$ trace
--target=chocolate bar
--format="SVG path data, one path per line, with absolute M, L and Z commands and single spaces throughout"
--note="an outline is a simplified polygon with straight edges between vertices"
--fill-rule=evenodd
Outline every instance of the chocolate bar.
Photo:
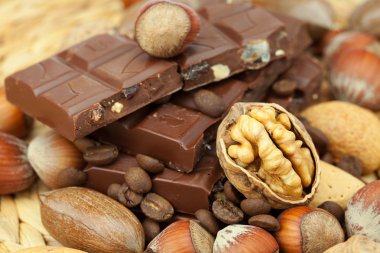
M 84 136 L 158 99 L 181 89 L 182 83 L 180 76 L 177 72 L 177 63 L 170 61 L 166 61 L 153 58 L 144 53 L 135 42 L 125 37 L 114 35 L 99 35 L 76 45 L 61 53 L 12 75 L 5 80 L 7 99 L 30 115 L 45 123 L 70 140 L 74 140 Z
M 277 81 L 286 80 L 295 82 L 296 86 L 295 87 L 294 93 L 288 96 L 280 96 L 273 92 L 269 92 L 267 98 L 264 100 L 271 103 L 276 103 L 282 106 L 292 112 L 297 113 L 306 107 L 318 101 L 318 95 L 323 77 L 324 72 L 322 67 L 320 63 L 314 58 L 308 54 L 304 54 L 297 58 L 294 62 L 292 66 L 282 75 L 281 75 Z
M 262 8 L 258 8 L 248 4 L 211 4 L 203 7 L 199 12 L 202 15 L 223 32 L 240 45 L 240 59 L 245 67 L 249 69 L 259 69 L 264 67 L 270 62 L 274 60 L 286 57 L 289 45 L 284 23 L 268 11 Z
M 221 185 L 224 176 L 219 164 L 218 158 L 214 155 L 206 155 L 201 160 L 192 173 L 187 174 L 164 168 L 163 172 L 153 177 L 153 191 L 167 199 L 178 212 L 192 214 L 199 209 L 208 209 L 212 198 L 212 193 Z M 97 166 L 89 165 L 85 170 L 88 179 L 85 186 L 103 193 L 107 194 L 108 187 L 112 184 L 123 184 L 125 181 L 124 176 L 125 172 L 131 167 L 138 166 L 134 157 L 126 154 L 120 154 L 118 159 L 115 163 L 105 166 Z
M 194 214 L 199 209 L 209 209 L 212 199 L 212 194 L 217 187 L 217 183 L 222 181 L 224 176 L 217 157 L 210 155 L 205 155 L 200 161 L 191 173 L 183 173 L 168 169 L 166 169 L 161 173 L 155 176 L 152 181 L 153 183 L 153 191 L 167 199 L 172 204 L 176 211 L 189 214 Z
M 178 64 L 180 69 L 180 73 L 183 79 L 184 86 L 183 90 L 190 90 L 204 85 L 213 82 L 225 79 L 236 73 L 240 72 L 244 70 L 240 63 L 240 57 L 238 53 L 239 46 L 229 38 L 203 18 L 201 18 L 201 24 L 200 33 L 196 40 L 179 56 L 174 59 Z
M 136 154 L 139 153 L 151 156 L 162 161 L 169 167 L 182 172 L 191 172 L 199 160 L 208 142 L 215 138 L 216 127 L 213 127 L 221 118 L 212 118 L 194 109 L 197 108 L 192 101 L 192 93 L 186 93 L 187 99 L 183 92 L 179 99 L 173 99 L 173 103 L 168 103 L 152 109 L 146 108 L 142 111 L 137 112 L 107 126 L 99 130 L 95 135 L 103 142 L 109 142 L 120 147 L 122 150 Z M 221 97 L 227 108 L 240 99 L 241 99 L 247 87 L 245 83 L 237 80 L 230 79 L 211 86 L 211 90 L 218 94 L 223 94 Z

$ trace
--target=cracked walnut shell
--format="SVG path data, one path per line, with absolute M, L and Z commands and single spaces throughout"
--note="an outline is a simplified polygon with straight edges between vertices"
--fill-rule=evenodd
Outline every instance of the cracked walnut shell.
M 305 205 L 310 202 L 319 183 L 320 177 L 319 157 L 311 138 L 300 121 L 286 110 L 277 104 L 259 103 L 236 103 L 219 126 L 217 138 L 217 154 L 228 180 L 247 198 L 253 198 L 259 193 L 265 197 L 274 209 L 282 209 L 296 205 Z

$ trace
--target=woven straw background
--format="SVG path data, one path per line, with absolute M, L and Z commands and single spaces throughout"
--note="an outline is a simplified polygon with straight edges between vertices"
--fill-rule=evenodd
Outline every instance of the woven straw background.
M 0 0 L 0 86 L 4 85 L 4 78 L 8 75 L 43 59 L 69 46 L 96 34 L 107 32 L 115 32 L 124 16 L 122 0 Z M 38 193 L 49 190 L 39 182 L 30 190 L 10 196 L 0 196 L 0 253 L 14 252 L 20 249 L 38 246 L 51 245 L 60 245 L 48 233 L 41 223 Z M 47 129 L 38 123 L 33 132 L 33 136 Z

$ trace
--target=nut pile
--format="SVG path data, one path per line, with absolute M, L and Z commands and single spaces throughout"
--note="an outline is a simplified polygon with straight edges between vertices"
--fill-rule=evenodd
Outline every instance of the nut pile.
M 266 70 L 256 75 L 269 81 L 264 95 L 251 94 L 260 91 L 251 87 L 229 107 L 223 99 L 231 94 L 207 90 L 208 86 L 184 94 L 193 94 L 193 99 L 188 106 L 208 120 L 213 121 L 202 134 L 203 157 L 194 162 L 197 166 L 193 171 L 173 171 L 172 163 L 141 152 L 133 152 L 104 140 L 96 134 L 70 141 L 52 130 L 26 141 L 34 121 L 5 99 L 4 90 L 0 90 L 0 149 L 0 195 L 14 194 L 29 188 L 39 179 L 52 190 L 40 194 L 41 220 L 44 227 L 62 246 L 24 249 L 18 252 L 220 252 L 305 252 L 310 253 L 329 252 L 380 252 L 380 85 L 378 75 L 380 45 L 378 41 L 379 31 L 373 24 L 379 19 L 369 15 L 380 5 L 375 1 L 368 1 L 356 9 L 351 3 L 340 16 L 333 15 L 337 6 L 327 1 L 308 1 L 295 0 L 285 4 L 278 1 L 251 1 L 269 8 L 307 21 L 310 34 L 314 41 L 313 52 L 323 60 L 327 79 L 322 86 L 316 85 L 317 94 L 309 94 L 301 84 L 271 71 L 271 66 L 280 62 L 286 70 L 291 64 L 279 60 L 269 63 Z M 154 57 L 174 59 L 195 43 L 202 22 L 196 11 L 185 4 L 166 0 L 150 2 L 142 8 L 134 26 L 134 37 L 141 48 Z M 210 187 L 187 184 L 181 187 L 190 188 L 185 195 L 180 187 L 169 190 L 169 197 L 158 192 L 157 179 L 162 176 L 164 183 L 178 183 L 183 175 L 191 176 L 197 173 L 202 176 L 187 179 L 197 181 L 210 180 L 212 172 L 216 174 Z M 202 208 L 181 210 L 176 200 L 192 201 L 187 193 L 204 196 L 205 203 L 187 203 Z M 165 114 L 162 120 L 169 123 L 169 132 L 185 122 L 181 117 Z M 174 100 L 168 95 L 145 108 L 170 104 Z M 270 99 L 271 95 L 292 102 L 286 109 Z M 215 81 L 229 77 L 219 67 L 213 68 Z M 355 31 L 340 32 L 332 29 L 345 24 Z M 167 14 L 161 21 L 162 27 L 158 27 L 155 20 L 163 13 Z M 252 2 L 248 1 L 231 1 L 231 8 L 240 9 L 245 3 L 234 6 L 234 2 Z M 311 101 L 302 112 L 301 99 Z M 225 0 L 211 0 L 209 4 L 225 4 Z M 4 246 L 0 228 L 0 253 Z M 315 10 L 316 16 L 307 17 L 311 10 Z M 136 1 L 123 1 L 127 7 Z M 129 130 L 139 123 L 132 121 Z M 164 42 L 168 35 L 172 44 Z M 100 172 L 100 179 L 91 174 Z M 188 131 L 185 140 L 194 133 Z M 321 78 L 315 77 L 315 83 L 319 83 Z M 193 1 L 195 7 L 203 4 Z M 182 148 L 188 148 L 184 140 Z M 279 58 L 282 51 L 276 51 Z M 94 186 L 94 179 L 99 185 Z

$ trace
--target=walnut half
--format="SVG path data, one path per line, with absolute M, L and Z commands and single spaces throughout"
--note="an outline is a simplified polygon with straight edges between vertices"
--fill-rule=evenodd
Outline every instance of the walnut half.
M 236 103 L 219 126 L 217 140 L 217 153 L 226 176 L 235 187 L 248 198 L 253 197 L 258 192 L 262 194 L 274 208 L 282 209 L 294 205 L 305 205 L 309 203 L 319 183 L 320 174 L 319 163 L 319 158 L 313 143 L 301 122 L 279 105 L 263 103 Z

